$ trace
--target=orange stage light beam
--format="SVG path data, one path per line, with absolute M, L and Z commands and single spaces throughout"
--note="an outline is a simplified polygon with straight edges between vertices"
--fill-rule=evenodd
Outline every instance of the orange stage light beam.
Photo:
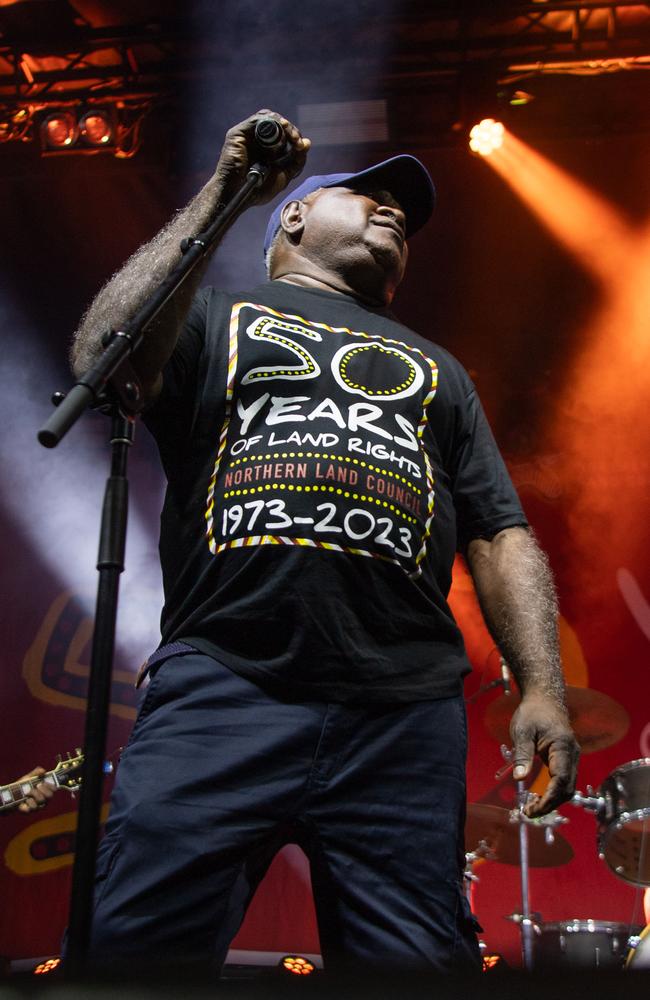
M 571 582 L 585 593 L 587 605 L 606 592 L 606 577 L 627 561 L 631 566 L 643 551 L 650 529 L 647 482 L 650 429 L 646 404 L 650 387 L 650 225 L 635 226 L 601 196 L 505 130 L 504 143 L 486 159 L 565 250 L 600 284 L 601 290 L 580 340 L 581 350 L 571 353 L 567 371 L 548 417 L 546 448 L 558 457 L 558 470 L 569 503 Z
M 601 284 L 602 292 L 596 313 L 590 318 L 589 336 L 584 339 L 585 348 L 574 360 L 575 375 L 567 391 L 581 399 L 586 396 L 602 405 L 615 396 L 617 412 L 625 411 L 639 403 L 639 391 L 650 388 L 650 284 L 647 277 L 650 272 L 650 223 L 641 228 L 630 223 L 606 200 L 506 130 L 503 145 L 486 159 L 564 248 Z
M 555 238 L 595 277 L 606 283 L 616 279 L 629 260 L 634 235 L 632 229 L 606 200 L 506 130 L 502 145 L 485 160 L 508 184 Z

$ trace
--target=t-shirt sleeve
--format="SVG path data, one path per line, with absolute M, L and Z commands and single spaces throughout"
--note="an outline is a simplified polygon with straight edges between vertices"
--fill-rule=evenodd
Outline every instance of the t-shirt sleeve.
M 474 386 L 467 377 L 468 386 L 461 412 L 452 462 L 452 494 L 457 517 L 458 551 L 465 551 L 470 541 L 475 538 L 490 538 L 503 529 L 515 526 L 527 526 L 527 521 L 518 496 L 500 453 Z
M 195 399 L 200 361 L 204 349 L 206 333 L 208 304 L 210 289 L 202 289 L 194 297 L 181 333 L 171 356 L 163 369 L 163 383 L 161 391 L 153 406 L 144 412 L 143 421 L 159 442 L 177 440 L 188 433 L 191 423 Z

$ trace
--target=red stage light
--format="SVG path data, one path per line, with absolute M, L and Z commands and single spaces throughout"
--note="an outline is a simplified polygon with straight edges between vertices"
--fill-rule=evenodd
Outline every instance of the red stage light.
M 87 145 L 95 147 L 101 147 L 111 142 L 113 137 L 113 127 L 109 116 L 107 112 L 103 110 L 93 110 L 85 113 L 80 120 L 79 125 L 80 133 L 82 138 Z
M 502 123 L 491 118 L 484 119 L 472 128 L 470 132 L 469 146 L 472 151 L 482 156 L 487 156 L 500 147 L 503 143 L 505 129 Z
M 40 127 L 45 148 L 60 149 L 72 146 L 77 140 L 79 133 L 78 125 L 75 117 L 71 112 L 59 111 L 48 116 Z

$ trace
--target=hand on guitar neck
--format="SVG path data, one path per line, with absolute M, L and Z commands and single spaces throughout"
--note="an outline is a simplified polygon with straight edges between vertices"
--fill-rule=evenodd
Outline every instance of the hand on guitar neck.
M 80 772 L 83 761 L 81 750 L 77 749 L 74 755 L 70 753 L 65 758 L 59 757 L 58 762 L 53 770 L 47 771 L 42 767 L 37 767 L 11 784 L 0 786 L 0 814 L 17 809 L 26 814 L 45 807 L 57 788 L 64 788 L 73 793 L 80 787 Z M 105 770 L 112 769 L 112 765 L 105 765 Z
M 34 781 L 40 777 L 46 775 L 45 768 L 38 766 L 17 780 L 14 784 L 27 792 L 16 807 L 19 811 L 27 813 L 44 808 L 54 793 L 54 787 L 46 781 Z

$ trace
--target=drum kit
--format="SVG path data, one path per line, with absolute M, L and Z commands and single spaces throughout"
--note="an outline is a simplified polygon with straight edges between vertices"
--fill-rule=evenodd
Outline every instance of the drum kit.
M 576 967 L 610 967 L 650 970 L 650 924 L 645 928 L 610 921 L 578 919 L 546 923 L 530 911 L 529 898 L 530 867 L 551 867 L 568 863 L 575 856 L 571 845 L 556 829 L 570 820 L 556 812 L 531 820 L 522 812 L 529 796 L 524 782 L 516 781 L 516 808 L 510 809 L 484 802 L 468 804 L 465 834 L 466 848 L 465 891 L 472 910 L 474 884 L 479 880 L 473 868 L 482 859 L 520 867 L 521 911 L 508 917 L 520 927 L 523 968 Z M 596 790 L 587 785 L 586 793 L 577 791 L 570 803 L 592 814 L 597 824 L 597 853 L 616 877 L 640 889 L 650 887 L 650 757 L 625 763 L 608 774 Z M 588 688 L 567 687 L 567 702 L 570 719 L 583 755 L 612 746 L 626 734 L 630 719 L 623 708 L 610 697 Z M 495 681 L 478 691 L 471 701 L 488 689 L 503 683 L 507 691 L 488 706 L 484 720 L 489 734 L 500 742 L 505 764 L 494 777 L 502 778 L 511 767 L 512 751 L 508 749 L 510 720 L 520 700 L 518 695 L 510 692 L 505 673 L 503 681 Z

